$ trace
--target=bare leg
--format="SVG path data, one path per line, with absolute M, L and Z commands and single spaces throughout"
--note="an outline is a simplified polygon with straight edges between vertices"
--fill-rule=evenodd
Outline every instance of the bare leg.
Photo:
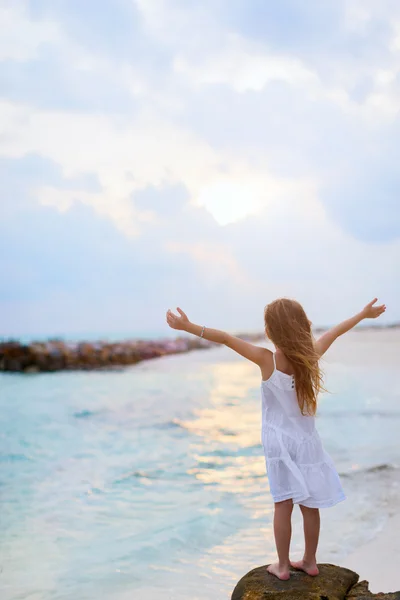
M 289 579 L 290 575 L 289 569 L 290 567 L 289 556 L 289 552 L 292 529 L 291 526 L 291 516 L 293 508 L 293 503 L 292 498 L 281 502 L 275 503 L 274 520 L 274 532 L 275 540 L 279 562 L 272 564 L 267 567 L 268 572 L 275 575 L 280 579 L 285 580 Z
M 320 518 L 319 509 L 306 507 L 302 505 L 300 505 L 303 517 L 304 532 L 305 540 L 305 550 L 303 560 L 289 563 L 295 568 L 300 569 L 313 576 L 317 576 L 319 572 L 316 561 L 316 553 L 318 544 L 320 528 Z

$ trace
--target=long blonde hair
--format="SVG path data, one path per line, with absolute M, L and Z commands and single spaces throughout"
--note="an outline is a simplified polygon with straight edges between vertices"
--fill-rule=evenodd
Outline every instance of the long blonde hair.
M 327 391 L 323 385 L 323 374 L 319 366 L 319 356 L 316 350 L 310 322 L 301 304 L 295 300 L 287 298 L 278 298 L 265 306 L 264 313 L 264 320 L 266 335 L 283 353 L 290 362 L 293 368 L 298 402 L 302 415 L 315 415 L 317 407 L 317 396 L 320 391 Z

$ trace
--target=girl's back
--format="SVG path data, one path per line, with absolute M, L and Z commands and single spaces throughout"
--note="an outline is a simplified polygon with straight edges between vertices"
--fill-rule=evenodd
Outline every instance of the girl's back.
M 288 435 L 296 439 L 300 440 L 314 432 L 315 428 L 315 421 L 314 416 L 304 416 L 300 409 L 296 391 L 294 375 L 290 375 L 276 368 L 276 356 L 273 352 L 274 369 L 272 375 L 266 380 L 262 380 L 261 384 L 262 398 L 262 432 L 266 433 L 268 427 L 272 427 L 281 430 Z

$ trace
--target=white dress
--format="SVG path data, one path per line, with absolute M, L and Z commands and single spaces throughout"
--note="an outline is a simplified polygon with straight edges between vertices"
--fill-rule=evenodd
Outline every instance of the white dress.
M 262 418 L 261 437 L 265 455 L 267 474 L 274 503 L 289 499 L 310 508 L 323 508 L 335 505 L 346 498 L 337 472 L 330 456 L 324 449 L 315 425 L 315 416 L 302 416 L 298 403 L 294 380 L 294 377 L 276 369 L 275 354 L 273 352 L 274 370 L 270 378 L 261 382 L 262 408 Z

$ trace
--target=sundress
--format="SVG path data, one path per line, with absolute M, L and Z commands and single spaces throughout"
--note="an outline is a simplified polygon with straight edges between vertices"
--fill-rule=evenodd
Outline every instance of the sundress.
M 298 404 L 294 376 L 286 374 L 276 368 L 275 352 L 273 354 L 274 370 L 270 378 L 261 382 L 262 414 L 261 438 L 265 456 L 267 475 L 271 492 L 274 502 L 291 499 L 296 503 L 312 508 L 323 508 L 332 506 L 346 499 L 338 473 L 330 456 L 324 448 L 315 425 L 315 417 L 302 415 Z

